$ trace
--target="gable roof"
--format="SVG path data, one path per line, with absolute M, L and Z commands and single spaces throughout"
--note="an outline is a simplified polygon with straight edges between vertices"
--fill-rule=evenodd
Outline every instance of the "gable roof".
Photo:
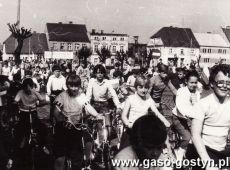
M 230 47 L 221 36 L 222 35 L 217 34 L 207 33 L 194 33 L 194 35 L 200 46 L 215 47 Z
M 199 48 L 199 45 L 196 39 L 195 38 L 193 33 L 191 29 L 190 28 L 186 28 L 168 27 L 163 27 L 156 33 L 151 37 L 151 39 L 156 38 L 161 38 L 164 45 L 164 46 L 169 47 L 184 47 L 195 48 Z
M 230 42 L 230 28 L 222 28 L 223 31 L 225 35 L 229 42 Z
M 72 24 L 54 23 L 47 23 L 46 25 L 48 33 L 48 37 L 49 41 L 69 42 L 90 42 L 87 34 L 87 30 L 85 25 L 76 24 Z
M 22 49 L 21 54 L 33 54 L 31 53 L 38 54 L 44 54 L 44 51 L 48 51 L 48 45 L 46 35 L 43 33 L 32 33 L 32 36 L 24 40 L 23 44 L 23 48 Z M 15 38 L 11 35 L 4 41 L 6 52 L 8 54 L 13 54 L 17 46 L 17 42 Z

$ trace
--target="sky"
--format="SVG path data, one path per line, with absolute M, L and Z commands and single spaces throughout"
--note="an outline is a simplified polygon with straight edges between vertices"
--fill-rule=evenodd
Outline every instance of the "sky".
M 39 32 L 44 32 L 46 23 L 55 23 L 60 22 L 67 23 L 71 21 L 75 24 L 86 24 L 89 33 L 92 29 L 103 30 L 107 33 L 111 33 L 113 31 L 116 33 L 124 33 L 133 36 L 139 36 L 139 43 L 147 43 L 150 37 L 160 29 L 161 27 L 170 26 L 191 28 L 194 32 L 214 32 L 223 27 L 230 25 L 230 0 L 21 0 L 21 19 L 20 26 L 24 26 L 26 28 L 30 28 L 34 31 Z M 17 6 L 18 0 L 0 0 L 0 43 L 2 43 L 10 34 L 7 23 L 15 23 L 17 18 Z

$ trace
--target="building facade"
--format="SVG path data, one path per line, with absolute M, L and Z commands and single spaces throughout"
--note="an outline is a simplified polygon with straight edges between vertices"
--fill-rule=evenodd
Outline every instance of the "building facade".
M 156 49 L 159 50 L 161 59 L 164 64 L 168 64 L 168 61 L 176 58 L 179 66 L 183 63 L 184 64 L 188 64 L 193 60 L 197 61 L 197 60 L 199 56 L 199 46 L 195 38 L 191 29 L 189 28 L 166 27 L 165 27 L 163 27 L 156 33 L 151 37 L 147 45 L 147 53 L 150 53 L 150 50 Z
M 115 61 L 115 57 L 117 53 L 117 51 L 124 51 L 124 52 L 128 51 L 128 35 L 126 34 L 105 33 L 101 30 L 101 32 L 100 33 L 93 29 L 90 35 L 91 46 L 92 52 L 91 61 L 94 65 L 99 63 L 100 62 L 99 57 L 97 53 L 97 51 L 99 51 L 104 48 L 109 50 L 111 54 L 111 58 L 109 58 L 107 59 L 105 64 L 109 66 L 113 65 Z
M 211 67 L 217 63 L 223 62 L 222 63 L 230 64 L 230 46 L 219 34 L 205 33 L 194 33 L 195 37 L 199 44 L 200 48 L 200 53 L 199 51 L 200 59 L 200 65 L 201 67 L 208 66 L 206 67 Z
M 87 29 L 85 25 L 75 24 L 71 22 L 67 23 L 68 24 L 64 23 L 58 22 L 60 23 L 47 23 L 46 26 L 45 32 L 47 37 L 48 43 L 49 51 L 53 52 L 53 51 L 58 55 L 53 58 L 58 58 L 58 56 L 62 56 L 63 58 L 63 53 L 67 54 L 66 59 L 67 58 L 71 58 L 72 55 L 73 56 L 77 57 L 77 51 L 84 47 L 90 48 L 90 43 L 89 38 L 87 33 Z M 61 55 L 58 54 L 59 51 Z M 67 55 L 72 54 L 69 56 Z M 53 55 L 48 55 L 51 56 Z

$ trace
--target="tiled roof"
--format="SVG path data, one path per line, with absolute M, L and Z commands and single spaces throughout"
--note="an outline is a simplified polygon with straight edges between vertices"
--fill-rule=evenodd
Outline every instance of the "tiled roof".
M 48 46 L 46 36 L 44 33 L 32 33 L 32 36 L 24 40 L 23 47 L 21 53 L 22 54 L 33 54 L 31 53 L 38 54 L 44 54 L 44 51 L 48 51 Z M 15 38 L 12 35 L 8 37 L 4 42 L 7 54 L 13 54 L 17 46 L 17 42 Z
M 46 26 L 47 26 L 48 36 L 49 41 L 69 42 L 90 42 L 87 34 L 87 30 L 85 25 L 73 24 L 54 23 L 47 23 Z
M 163 27 L 155 34 L 151 37 L 152 39 L 155 38 L 161 38 L 163 42 L 164 46 L 169 47 L 186 47 L 195 48 L 199 48 L 199 45 L 195 38 L 193 33 L 191 29 L 190 28 L 186 28 L 168 27 Z
M 221 36 L 222 35 L 217 34 L 207 33 L 194 33 L 194 35 L 200 46 L 215 47 L 230 47 Z

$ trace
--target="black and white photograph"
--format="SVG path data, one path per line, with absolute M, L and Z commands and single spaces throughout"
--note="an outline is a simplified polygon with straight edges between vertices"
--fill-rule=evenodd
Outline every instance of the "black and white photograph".
M 230 0 L 225 0 L 44 0 L 0 0 L 0 170 L 230 170 Z

